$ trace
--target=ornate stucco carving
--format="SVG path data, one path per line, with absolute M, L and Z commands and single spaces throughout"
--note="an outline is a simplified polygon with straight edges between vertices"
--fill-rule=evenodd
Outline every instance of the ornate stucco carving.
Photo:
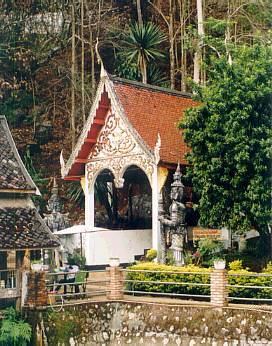
M 115 113 L 109 113 L 104 126 L 92 151 L 89 158 L 92 161 L 87 164 L 87 175 L 89 184 L 93 184 L 98 174 L 104 169 L 108 169 L 114 174 L 114 181 L 117 188 L 121 188 L 124 182 L 123 175 L 128 166 L 136 165 L 145 172 L 151 184 L 152 179 L 153 167 L 154 162 L 152 160 L 141 147 L 128 128 L 120 116 Z
M 110 157 L 118 155 L 125 155 L 132 152 L 136 148 L 136 143 L 132 136 L 129 133 L 120 117 L 115 114 L 110 113 L 107 118 L 104 128 L 99 136 L 98 140 L 90 157 L 91 158 L 97 158 Z

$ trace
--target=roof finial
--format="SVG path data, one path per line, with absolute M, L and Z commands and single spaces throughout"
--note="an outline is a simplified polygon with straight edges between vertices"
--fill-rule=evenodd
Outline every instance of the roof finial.
M 64 177 L 65 173 L 65 163 L 63 155 L 63 150 L 61 150 L 60 157 L 61 173 L 62 177 Z
M 98 64 L 100 64 L 101 65 L 100 76 L 101 79 L 107 77 L 107 73 L 104 67 L 103 61 L 99 52 L 98 48 L 99 42 L 97 37 L 96 46 L 95 44 L 95 49 L 97 57 Z
M 180 164 L 178 161 L 178 165 L 173 177 L 174 181 L 172 184 L 173 187 L 173 183 L 175 186 L 181 185 L 179 186 L 184 185 L 181 182 L 181 178 L 182 176 L 180 168 Z

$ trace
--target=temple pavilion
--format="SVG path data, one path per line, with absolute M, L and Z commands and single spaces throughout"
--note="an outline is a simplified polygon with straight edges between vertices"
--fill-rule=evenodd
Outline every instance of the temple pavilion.
M 36 252 L 41 252 L 41 249 L 56 249 L 59 245 L 59 240 L 51 232 L 39 214 L 31 198 L 31 197 L 41 193 L 31 178 L 22 161 L 17 150 L 11 134 L 5 117 L 0 115 L 0 272 L 7 269 L 16 269 L 24 267 L 28 268 L 30 265 L 30 256 Z M 0 281 L 1 287 L 7 285 L 8 279 L 3 271 L 0 276 Z
M 190 94 L 114 77 L 102 71 L 101 78 L 89 116 L 76 145 L 69 159 L 66 163 L 61 155 L 62 176 L 65 180 L 80 181 L 85 193 L 85 223 L 83 227 L 86 264 L 90 266 L 99 266 L 106 265 L 111 257 L 119 257 L 122 263 L 127 263 L 144 254 L 145 250 L 152 248 L 159 250 L 160 236 L 160 226 L 158 220 L 159 194 L 169 190 L 173 174 L 179 161 L 182 169 L 186 164 L 185 154 L 189 151 L 182 138 L 182 134 L 178 127 L 178 123 L 182 117 L 185 110 L 196 105 Z

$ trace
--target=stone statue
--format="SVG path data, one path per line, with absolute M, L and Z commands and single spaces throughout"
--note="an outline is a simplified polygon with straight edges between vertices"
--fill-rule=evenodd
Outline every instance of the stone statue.
M 47 208 L 50 213 L 45 215 L 44 219 L 47 225 L 50 229 L 52 232 L 59 231 L 66 228 L 70 227 L 70 222 L 68 218 L 68 214 L 62 213 L 62 206 L 58 193 L 58 188 L 57 183 L 55 178 L 54 177 L 54 182 L 52 190 L 51 196 L 48 201 L 47 206 Z
M 181 266 L 184 265 L 184 259 L 183 254 L 184 242 L 186 234 L 185 213 L 185 205 L 182 203 L 184 195 L 184 186 L 181 181 L 181 177 L 180 166 L 178 165 L 177 169 L 174 175 L 174 180 L 171 186 L 171 192 L 170 197 L 172 202 L 169 209 L 169 215 L 165 217 L 163 208 L 162 199 L 160 200 L 159 205 L 159 219 L 161 226 L 161 259 L 162 263 L 165 263 L 167 249 L 172 250 L 174 259 L 177 265 Z
M 53 187 L 51 191 L 51 196 L 48 200 L 47 207 L 48 211 L 53 212 L 60 212 L 62 211 L 62 207 L 58 193 L 58 187 L 57 182 L 55 177 L 54 180 Z

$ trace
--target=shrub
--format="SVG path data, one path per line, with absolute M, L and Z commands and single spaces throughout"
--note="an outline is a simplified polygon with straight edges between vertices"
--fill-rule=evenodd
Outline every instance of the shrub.
M 126 289 L 131 290 L 149 292 L 175 293 L 180 294 L 201 294 L 208 295 L 210 291 L 209 286 L 180 285 L 175 283 L 185 282 L 192 283 L 203 283 L 208 284 L 210 281 L 210 276 L 208 275 L 196 274 L 199 272 L 210 273 L 211 269 L 198 267 L 194 265 L 190 265 L 182 267 L 171 266 L 153 263 L 149 262 L 145 262 L 129 267 L 130 270 L 140 270 L 155 271 L 153 272 L 130 272 L 126 275 L 129 280 L 147 281 L 153 281 L 145 283 L 129 282 Z M 175 282 L 172 284 L 161 284 L 153 283 L 154 281 Z M 185 272 L 191 273 L 189 274 L 183 272 Z
M 199 240 L 197 252 L 201 254 L 202 264 L 206 266 L 212 266 L 213 264 L 214 259 L 219 257 L 223 257 L 224 246 L 222 241 L 215 240 L 208 238 L 203 238 Z
M 247 274 L 257 274 L 254 272 L 252 272 L 245 269 L 241 269 L 239 270 L 230 270 L 227 274 L 245 274 L 240 276 L 234 276 L 228 275 L 228 283 L 231 285 L 241 285 L 245 287 L 229 287 L 229 295 L 230 297 L 253 298 L 272 299 L 272 290 L 265 287 L 268 286 L 272 287 L 272 277 L 252 276 L 247 276 Z M 263 286 L 264 288 L 258 289 L 260 288 L 255 288 L 247 287 L 245 286 Z
M 9 308 L 4 311 L 4 318 L 2 321 L 0 331 L 0 345 L 7 346 L 11 345 L 16 346 L 25 346 L 29 344 L 31 337 L 32 333 L 31 326 L 26 322 L 20 319 L 14 308 Z
M 201 272 L 209 274 L 212 270 L 211 268 L 203 268 L 193 265 L 189 265 L 182 267 L 171 266 L 147 262 L 134 265 L 127 269 L 132 270 L 132 272 L 127 273 L 127 278 L 136 282 L 127 282 L 127 289 L 135 291 L 185 294 L 210 295 L 210 286 L 180 285 L 174 283 L 179 283 L 210 284 L 210 275 L 197 274 Z M 231 285 L 241 285 L 246 287 L 229 287 L 229 297 L 253 298 L 272 299 L 272 290 L 265 287 L 269 286 L 272 287 L 272 277 L 252 276 L 247 276 L 247 274 L 257 274 L 241 267 L 243 261 L 235 261 L 230 264 L 232 269 L 228 271 L 228 274 L 243 274 L 240 276 L 228 276 L 228 283 Z M 272 263 L 269 263 L 262 273 L 272 274 Z M 171 282 L 171 284 L 157 284 L 156 281 Z M 263 288 L 259 289 L 248 287 L 246 286 L 263 286 Z M 133 270 L 142 270 L 148 272 L 133 272 Z M 141 283 L 136 281 L 145 281 Z
M 241 260 L 235 260 L 229 263 L 229 269 L 232 270 L 239 270 L 243 269 L 243 261 Z
M 149 249 L 146 254 L 146 259 L 149 261 L 153 261 L 157 256 L 157 251 L 154 249 Z
M 272 274 L 272 261 L 268 262 L 266 267 L 264 268 L 262 272 L 268 274 Z

